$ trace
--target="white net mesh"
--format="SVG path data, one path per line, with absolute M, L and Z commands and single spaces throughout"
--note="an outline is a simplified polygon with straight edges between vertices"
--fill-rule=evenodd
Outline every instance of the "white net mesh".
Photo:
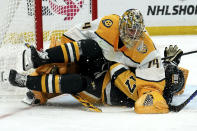
M 36 42 L 35 36 L 35 31 L 37 27 L 35 25 L 35 11 L 36 9 L 34 4 L 35 0 L 0 0 L 0 11 L 1 15 L 0 20 L 0 86 L 5 88 L 5 83 L 7 83 L 7 75 L 10 69 L 15 69 L 20 72 L 22 72 L 22 52 L 25 48 L 23 43 L 27 42 L 31 44 L 35 44 Z M 92 20 L 91 0 L 42 0 L 42 10 L 43 32 L 43 41 L 44 41 L 43 45 L 44 49 L 48 47 L 49 42 L 50 44 L 50 39 L 52 35 L 59 39 L 66 30 L 79 23 L 84 23 Z
M 52 34 L 55 34 L 58 38 L 65 31 L 74 25 L 78 23 L 86 22 L 91 20 L 92 18 L 90 0 L 42 0 L 43 32 L 43 37 L 44 41 L 49 41 Z M 26 42 L 35 43 L 35 27 L 34 12 L 35 8 L 34 4 L 34 0 L 7 0 L 2 2 L 0 11 L 2 15 L 3 13 L 3 17 L 1 17 L 0 32 L 0 44 L 10 43 L 14 44 L 18 43 L 22 43 Z

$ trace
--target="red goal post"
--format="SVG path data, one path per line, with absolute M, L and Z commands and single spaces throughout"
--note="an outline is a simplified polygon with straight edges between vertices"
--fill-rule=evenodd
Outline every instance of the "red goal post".
M 62 34 L 64 32 L 76 24 L 93 20 L 97 18 L 97 0 L 12 0 L 6 1 L 8 0 L 0 2 L 5 7 L 0 9 L 0 11 L 5 12 L 3 16 L 2 21 L 0 18 L 0 46 L 7 43 L 16 44 L 27 42 L 31 43 L 36 45 L 39 50 L 43 48 L 44 44 L 50 41 L 51 35 L 55 35 L 58 39 Z

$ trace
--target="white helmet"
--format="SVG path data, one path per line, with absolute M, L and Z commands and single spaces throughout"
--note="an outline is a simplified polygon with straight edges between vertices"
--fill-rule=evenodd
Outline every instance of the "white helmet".
M 133 46 L 136 41 L 140 41 L 139 40 L 143 33 L 145 27 L 143 17 L 139 10 L 135 9 L 131 9 L 127 10 L 121 17 L 120 22 L 120 28 L 119 26 L 120 33 L 120 37 L 122 41 L 126 46 L 127 47 L 129 48 Z

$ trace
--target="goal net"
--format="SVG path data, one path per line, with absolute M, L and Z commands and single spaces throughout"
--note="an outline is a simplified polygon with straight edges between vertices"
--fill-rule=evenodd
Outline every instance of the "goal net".
M 74 25 L 78 23 L 86 22 L 96 18 L 96 15 L 92 9 L 97 9 L 93 6 L 95 5 L 95 0 L 8 0 L 4 1 L 1 1 L 0 8 L 1 15 L 0 22 L 0 45 L 10 43 L 15 44 L 27 42 L 34 43 L 39 43 L 38 40 L 41 40 L 37 37 L 43 37 L 43 41 L 49 41 L 52 34 L 55 34 L 58 38 L 65 31 Z
M 0 20 L 0 86 L 4 84 L 7 79 L 7 73 L 9 73 L 9 70 L 13 68 L 19 71 L 22 71 L 22 53 L 25 48 L 23 43 L 29 43 L 36 46 L 38 49 L 42 49 L 48 48 L 50 41 L 52 35 L 56 37 L 56 39 L 60 39 L 63 33 L 64 32 L 73 26 L 80 23 L 84 23 L 92 20 L 97 18 L 97 0 L 1 0 L 0 5 L 0 11 L 1 15 Z

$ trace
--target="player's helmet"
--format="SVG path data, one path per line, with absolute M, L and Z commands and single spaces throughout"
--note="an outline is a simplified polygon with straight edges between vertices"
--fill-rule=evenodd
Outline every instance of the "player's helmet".
M 119 26 L 120 33 L 120 37 L 122 41 L 126 46 L 127 47 L 129 48 L 133 46 L 136 40 L 137 42 L 141 36 L 143 32 L 145 27 L 143 17 L 139 10 L 135 9 L 131 9 L 127 10 L 121 17 L 120 22 L 120 28 Z

